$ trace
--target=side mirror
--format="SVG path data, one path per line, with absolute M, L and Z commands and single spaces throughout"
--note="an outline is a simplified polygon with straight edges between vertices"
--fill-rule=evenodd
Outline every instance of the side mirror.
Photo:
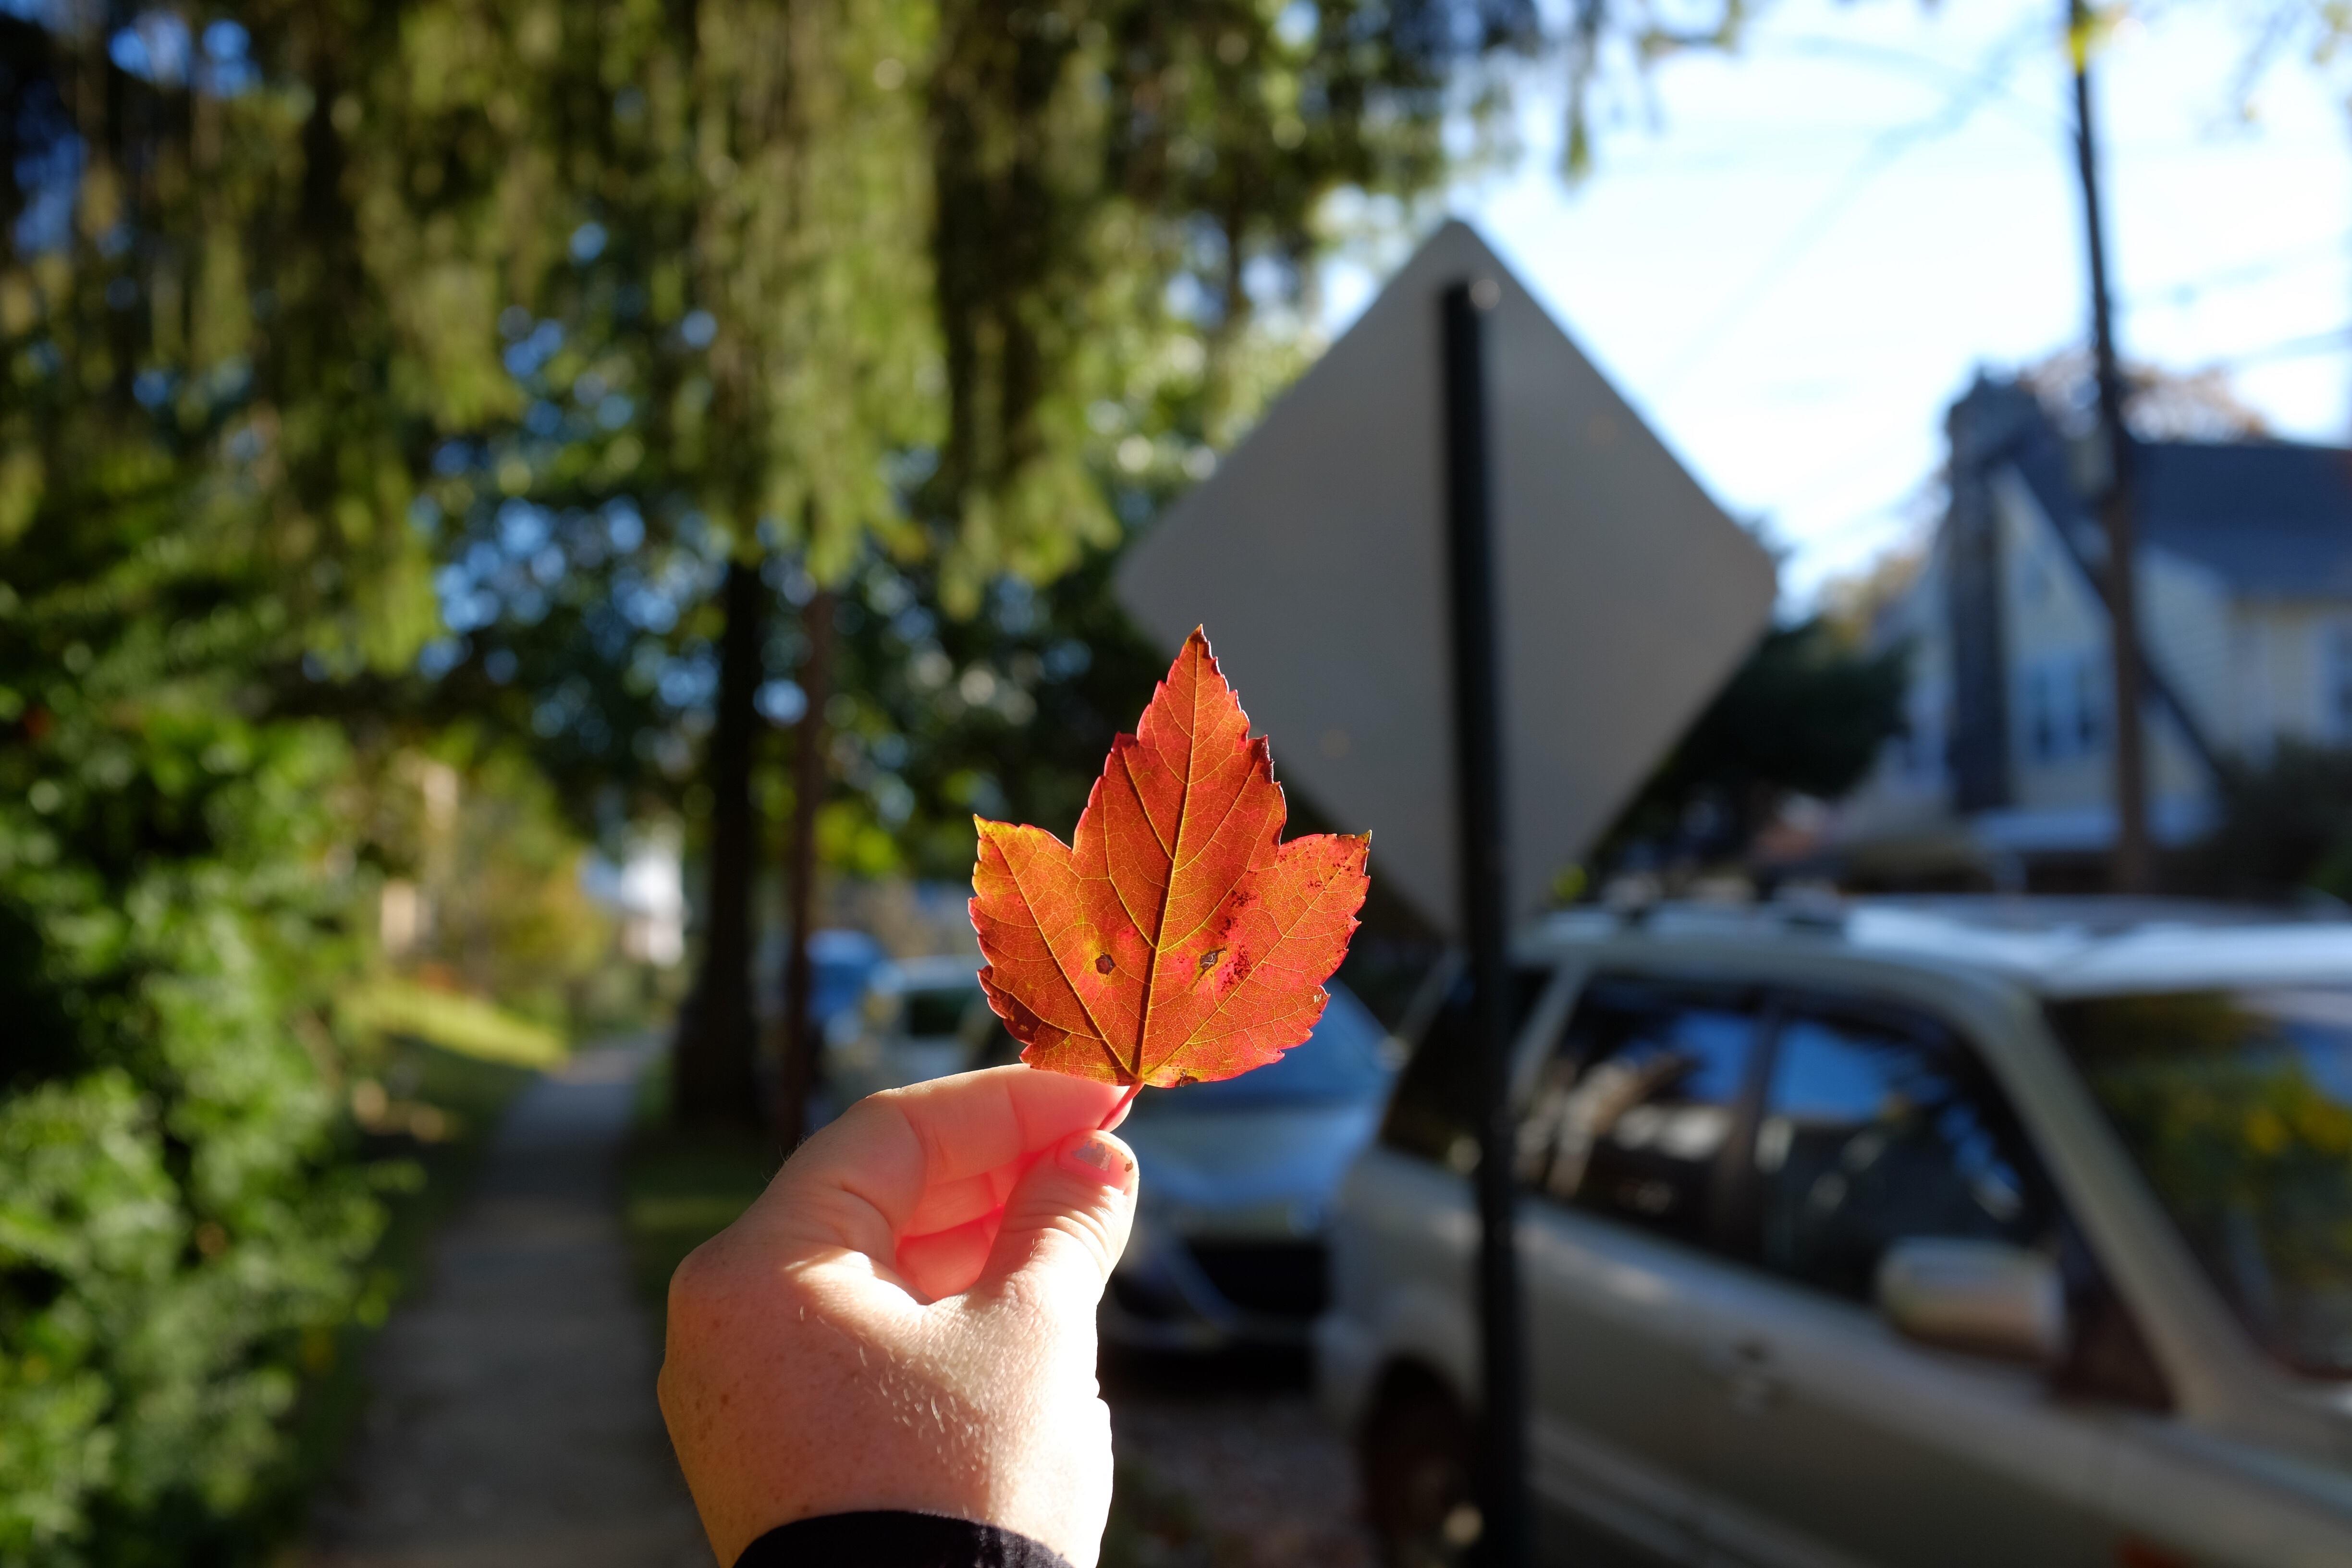
M 1916 1237 L 1895 1243 L 1882 1258 L 1875 1277 L 1875 1298 L 1882 1312 L 1902 1333 L 1928 1344 L 2044 1364 L 2055 1362 L 2065 1351 L 2067 1326 L 2063 1285 L 2054 1263 L 2042 1255 L 2003 1242 Z

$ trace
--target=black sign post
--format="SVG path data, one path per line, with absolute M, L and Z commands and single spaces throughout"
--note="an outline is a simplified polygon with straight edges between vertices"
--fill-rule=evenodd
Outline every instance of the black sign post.
M 1527 1420 L 1524 1340 L 1515 1233 L 1515 1132 L 1508 1111 L 1510 1025 L 1501 724 L 1485 352 L 1485 315 L 1499 298 L 1497 281 L 1455 282 L 1442 294 L 1445 472 L 1461 901 L 1474 994 L 1481 1114 L 1476 1187 L 1481 1226 L 1478 1279 L 1483 1353 L 1482 1459 L 1478 1497 L 1482 1526 L 1476 1556 L 1483 1568 L 1520 1568 L 1529 1561 L 1530 1520 L 1526 1477 Z

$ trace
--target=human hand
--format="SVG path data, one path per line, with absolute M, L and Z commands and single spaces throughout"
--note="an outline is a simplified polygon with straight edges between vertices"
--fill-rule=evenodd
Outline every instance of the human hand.
M 1097 1558 L 1113 1480 L 1108 1414 L 1096 1384 L 1096 1305 L 1128 1237 L 1137 1181 L 1132 1152 L 1097 1128 L 1119 1100 L 1120 1088 L 1012 1065 L 871 1096 L 806 1142 L 743 1216 L 686 1259 L 671 1282 L 660 1404 L 684 1473 L 719 1563 L 730 1564 L 761 1533 L 805 1517 L 863 1510 L 903 1510 L 961 1517 L 1029 1535 L 1084 1568 Z

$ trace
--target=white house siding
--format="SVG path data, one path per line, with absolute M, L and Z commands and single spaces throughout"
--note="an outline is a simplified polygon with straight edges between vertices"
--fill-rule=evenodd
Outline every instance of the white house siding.
M 2006 568 L 2003 608 L 2007 658 L 2012 672 L 2011 719 L 2014 809 L 2023 812 L 2109 811 L 2112 806 L 2112 655 L 2105 608 L 2031 491 L 2013 471 L 1994 479 Z M 2152 659 L 2211 738 L 2224 735 L 2232 681 L 2230 602 L 2220 582 L 2197 565 L 2165 552 L 2147 551 L 2139 562 L 2140 614 Z M 2199 830 L 2216 804 L 2211 774 L 2164 706 L 2151 700 L 2143 706 L 2149 809 L 2161 837 L 2177 838 Z M 2037 744 L 2036 680 L 2054 707 L 2057 728 L 2071 732 L 2054 748 Z M 2092 734 L 2083 736 L 2086 713 Z
M 2217 780 L 2168 712 L 2151 704 L 2145 730 L 2148 805 L 2154 831 L 2162 842 L 2178 842 L 2200 835 L 2210 826 L 2220 804 Z
M 2281 696 L 2282 731 L 2311 742 L 2336 745 L 2352 744 L 2352 709 L 2347 709 L 2347 684 L 2352 684 L 2352 605 L 2252 601 L 2245 606 L 2248 618 L 2264 626 L 2286 679 Z
M 2010 671 L 2009 718 L 2012 810 L 2048 811 L 2104 805 L 2110 797 L 2109 727 L 2112 685 L 2104 609 L 2024 483 L 2011 471 L 1998 474 L 1991 489 L 2000 524 L 2003 575 L 2001 613 L 2005 658 Z
M 1951 769 L 1924 770 L 1916 742 L 1892 742 L 1870 779 L 1841 812 L 1839 837 L 1850 845 L 1960 828 L 1991 854 L 2082 853 L 2113 841 L 2112 658 L 2104 600 L 2024 478 L 2056 463 L 2055 432 L 2018 427 L 2014 391 L 1988 386 L 1969 394 L 1970 419 L 1954 418 L 1959 460 L 1987 464 L 1967 471 L 1948 530 L 1990 525 L 2000 574 L 1992 587 L 2004 677 L 2006 804 L 1958 819 L 1950 809 Z M 2340 473 L 2314 467 L 2313 454 L 2276 453 L 2277 479 L 2319 489 L 2284 500 L 2288 516 L 2168 518 L 2189 547 L 2211 551 L 2219 567 L 2144 537 L 2137 568 L 2142 639 L 2163 688 L 2220 757 L 2263 758 L 2284 738 L 2352 748 L 2352 569 L 2339 541 L 2297 537 L 2311 505 L 2344 506 Z M 1879 623 L 1880 641 L 1908 635 L 1916 651 L 1906 709 L 1916 729 L 1934 721 L 1940 750 L 1949 729 L 1953 663 L 1941 535 L 1927 571 Z M 2168 702 L 2151 698 L 2145 713 L 2151 825 L 2161 841 L 2181 844 L 2209 828 L 2219 799 L 2213 771 Z M 2183 503 L 2210 507 L 2225 492 L 2256 507 L 2269 492 L 2249 477 L 2270 459 L 2187 450 L 2163 454 L 2184 484 Z M 2080 522 L 2082 548 L 2098 556 L 2103 539 Z M 2307 555 L 2305 579 L 2281 574 Z M 2315 457 L 2339 466 L 2347 454 L 2320 452 Z M 2019 455 L 2010 459 L 1971 455 L 1994 449 Z
M 2254 756 L 2265 755 L 2274 736 L 2284 731 L 2300 733 L 2305 726 L 2290 722 L 2281 705 L 2290 695 L 2287 683 L 2297 669 L 2305 650 L 2291 646 L 2290 628 L 2281 626 L 2275 606 L 2241 602 L 2231 606 L 2231 707 L 2235 716 L 2231 741 L 2242 753 Z
M 2217 748 L 2231 749 L 2243 745 L 2242 721 L 2230 700 L 2234 684 L 2231 601 L 2226 584 L 2210 570 L 2159 547 L 2142 547 L 2138 563 L 2139 613 L 2147 636 L 2147 656 Z
M 2336 745 L 2352 744 L 2352 711 L 2347 711 L 2352 686 L 2352 605 L 2324 602 L 2242 599 L 2231 606 L 2233 698 L 2239 719 L 2235 740 L 2239 750 L 2252 757 L 2264 756 L 2279 738 Z

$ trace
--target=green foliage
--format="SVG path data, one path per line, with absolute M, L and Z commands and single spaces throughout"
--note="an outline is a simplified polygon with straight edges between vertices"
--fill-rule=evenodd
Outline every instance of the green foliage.
M 301 500 L 208 468 L 185 425 L 61 383 L 18 338 L 5 437 L 36 455 L 41 481 L 12 501 L 17 524 L 0 567 L 0 986 L 21 1009 L 0 1084 L 0 1427 L 11 1435 L 0 1491 L 0 1558 L 34 1563 L 168 1561 L 201 1546 L 250 1503 L 281 1453 L 281 1423 L 299 1388 L 301 1344 L 350 1310 L 381 1217 L 364 1171 L 348 1163 L 323 1010 L 329 988 L 355 958 L 347 916 L 359 889 L 349 854 L 338 857 L 332 795 L 347 775 L 348 748 L 329 724 L 268 719 L 268 692 L 306 647 L 342 658 L 392 635 L 347 584 L 378 542 L 363 520 L 326 537 L 302 521 Z M 101 310 L 66 289 L 42 323 L 83 369 L 108 362 Z
M 356 1029 L 428 1042 L 440 1048 L 478 1060 L 541 1068 L 561 1063 L 566 1054 L 565 1041 L 556 1032 L 518 1017 L 476 997 L 387 977 L 354 989 L 342 999 L 342 1017 Z
M 373 1299 L 363 1264 L 384 1223 L 381 1187 L 401 1170 L 360 1159 L 332 1000 L 366 963 L 376 879 L 365 837 L 366 744 L 325 712 L 336 679 L 404 669 L 436 623 L 425 542 L 408 522 L 415 452 L 438 423 L 481 416 L 514 395 L 486 334 L 470 360 L 434 334 L 463 316 L 465 278 L 413 253 L 357 177 L 348 137 L 362 121 L 336 83 L 392 37 L 395 11 L 331 6 L 255 16 L 165 67 L 127 33 L 0 16 L 0 102 L 7 105 L 0 250 L 0 998 L 11 1008 L 0 1093 L 0 1561 L 35 1564 L 173 1563 L 238 1555 L 256 1510 L 289 1472 L 289 1419 L 324 1346 Z
M 978 615 L 961 620 L 944 613 L 937 574 L 874 559 L 845 585 L 835 610 L 845 687 L 834 704 L 829 761 L 843 790 L 826 824 L 835 844 L 874 843 L 875 868 L 959 881 L 969 876 L 975 851 L 972 816 L 1040 823 L 1066 836 L 1076 819 L 1115 733 L 1132 727 L 1167 661 L 1130 627 L 1108 591 L 1114 554 L 1092 551 L 1076 569 L 1041 589 L 1010 577 L 999 581 Z
M 0 11 L 0 1005 L 12 1010 L 0 1112 L 0 1559 L 41 1563 L 175 1562 L 218 1552 L 280 1468 L 305 1359 L 368 1299 L 361 1262 L 383 1221 L 349 1111 L 373 1080 L 349 1075 L 364 1034 L 333 1004 L 369 969 L 384 880 L 413 879 L 446 917 L 415 964 L 554 1020 L 593 949 L 551 801 L 594 830 L 682 805 L 709 723 L 719 623 L 709 595 L 730 559 L 764 557 L 776 591 L 848 584 L 855 605 L 824 837 L 838 863 L 961 870 L 974 806 L 1065 821 L 1148 667 L 1099 594 L 1110 546 L 1235 432 L 1288 361 L 1322 199 L 1340 186 L 1410 198 L 1437 179 L 1451 67 L 1531 35 L 1514 0 L 1153 5 L 1139 0 L 820 0 L 322 2 L 180 12 Z M 405 832 L 405 758 L 456 769 L 468 802 L 446 840 Z M 779 683 L 804 654 L 787 621 L 765 660 Z
M 330 725 L 257 717 L 266 674 L 301 612 L 288 597 L 260 592 L 246 509 L 175 474 L 165 454 L 127 435 L 102 447 L 89 472 L 50 485 L 6 555 L 0 593 L 0 706 L 12 721 L 0 745 L 0 986 L 17 1006 L 0 1096 L 0 1427 L 12 1435 L 0 1490 L 0 1558 L 30 1563 L 168 1561 L 247 1507 L 280 1453 L 280 1423 L 297 1392 L 301 1342 L 348 1311 L 380 1217 L 365 1173 L 347 1163 L 323 1010 L 329 988 L 355 958 L 347 915 L 359 889 L 348 854 L 338 858 L 332 796 L 347 775 L 348 749 Z
M 12 747 L 0 806 L 0 889 L 22 942 L 7 983 L 50 1021 L 10 1063 L 0 1119 L 0 1415 L 11 1440 L 0 1485 L 0 1558 L 25 1563 L 138 1562 L 134 1542 L 161 1562 L 203 1540 L 249 1503 L 280 1453 L 280 1423 L 297 1392 L 302 1342 L 348 1312 L 381 1218 L 365 1171 L 348 1163 L 340 1105 L 313 1050 L 326 1047 L 321 986 L 337 973 L 336 912 L 347 880 L 323 863 L 318 791 L 341 754 L 333 738 L 299 725 L 284 731 L 206 724 L 167 701 L 142 714 L 118 699 L 102 718 L 70 710 L 51 720 L 54 751 L 35 759 Z M 134 815 L 120 803 L 144 795 L 160 808 Z M 26 786 L 26 760 L 53 763 Z
M 2100 1103 L 2158 1195 L 2223 1290 L 2266 1346 L 2302 1371 L 2340 1376 L 2346 1366 L 2340 1310 L 2352 1242 L 2352 1115 L 2330 1078 L 2346 1045 L 2341 1031 L 2254 995 L 2186 992 L 2091 998 L 2053 1005 L 2052 1016 Z
M 2194 886 L 2227 896 L 2276 899 L 2309 890 L 2352 900 L 2352 751 L 2287 739 L 2263 758 L 2232 760 L 2222 769 L 2221 821 L 2209 838 L 2188 853 L 2179 870 Z
M 565 821 L 553 789 L 528 755 L 513 743 L 490 744 L 479 724 L 457 724 L 415 746 L 395 747 L 364 758 L 367 853 L 387 873 L 386 896 L 408 898 L 416 929 L 388 943 L 384 957 L 403 972 L 454 994 L 432 1009 L 457 1036 L 432 1028 L 408 1030 L 461 1050 L 461 1037 L 483 1043 L 500 1032 L 512 1037 L 507 1059 L 533 1060 L 514 1032 L 538 1036 L 541 1062 L 561 1053 L 564 1027 L 586 1021 L 585 994 L 614 949 L 614 919 L 587 898 L 580 879 L 583 847 Z M 485 1009 L 487 999 L 523 1016 L 505 1026 L 461 1026 L 453 1009 Z M 394 1005 L 418 1024 L 428 1003 L 416 997 Z M 378 987 L 379 999 L 388 1001 L 400 988 Z
M 1901 731 L 1906 654 L 1900 649 L 1871 654 L 1855 647 L 1825 618 L 1772 627 L 1685 734 L 1612 828 L 1601 854 L 1605 859 L 1636 843 L 1672 844 L 1704 854 L 1738 853 L 1790 793 L 1832 801 L 1860 783 L 1886 741 Z
M 730 556 L 768 557 L 772 584 L 845 583 L 878 560 L 919 580 L 923 603 L 954 622 L 982 615 L 1003 576 L 1043 584 L 1104 552 L 1226 444 L 1297 367 L 1308 263 L 1328 239 L 1324 201 L 1338 189 L 1410 199 L 1439 180 L 1452 67 L 1532 37 L 1531 11 L 1512 3 L 1296 5 L 905 3 L 873 5 L 704 4 L 676 18 L 649 5 L 512 9 L 410 30 L 380 92 L 417 79 L 438 83 L 429 122 L 397 106 L 404 163 L 389 186 L 420 223 L 469 188 L 482 210 L 530 216 L 536 237 L 502 240 L 498 335 L 524 416 L 448 428 L 420 478 L 419 520 L 436 534 L 447 637 L 428 654 L 436 711 L 488 712 L 531 742 L 581 815 L 684 800 L 717 685 L 716 584 Z M 789 626 L 771 641 L 766 674 L 788 678 L 803 650 Z

